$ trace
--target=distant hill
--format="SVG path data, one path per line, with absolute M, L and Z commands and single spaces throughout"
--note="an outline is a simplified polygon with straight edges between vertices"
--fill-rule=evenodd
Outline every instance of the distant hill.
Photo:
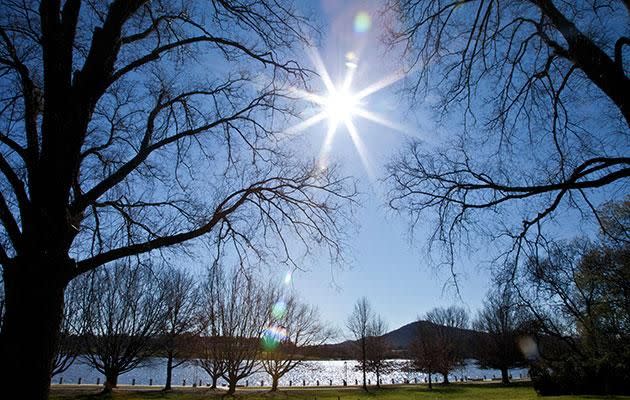
M 417 330 L 421 327 L 425 329 L 436 329 L 436 325 L 428 321 L 415 321 L 382 335 L 388 342 L 392 348 L 392 352 L 391 356 L 397 358 L 405 358 L 408 348 L 416 334 Z M 340 343 L 323 345 L 311 348 L 308 352 L 311 355 L 323 358 L 351 358 L 353 348 L 356 342 L 349 340 Z M 466 344 L 463 348 L 471 348 L 471 355 L 479 336 L 483 334 L 473 330 L 453 328 L 448 328 L 459 332 L 462 341 Z
M 383 336 L 394 349 L 403 350 L 409 349 L 408 348 L 416 334 L 417 330 L 421 327 L 427 329 L 435 329 L 436 325 L 428 321 L 415 321 L 387 333 Z M 481 332 L 465 329 L 451 328 L 447 328 L 458 332 L 464 341 L 474 341 L 477 336 Z

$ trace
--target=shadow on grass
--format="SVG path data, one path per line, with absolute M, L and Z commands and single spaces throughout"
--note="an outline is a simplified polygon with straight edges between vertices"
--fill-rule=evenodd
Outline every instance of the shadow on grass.
M 385 386 L 381 388 L 371 387 L 367 393 L 360 387 L 334 388 L 296 388 L 274 392 L 267 390 L 240 390 L 232 395 L 228 395 L 222 390 L 199 388 L 193 390 L 189 389 L 177 389 L 167 392 L 159 390 L 142 390 L 120 389 L 111 394 L 102 394 L 95 391 L 89 392 L 74 390 L 52 393 L 51 400 L 158 400 L 162 399 L 179 400 L 323 400 L 383 400 L 445 398 L 461 399 L 478 398 L 500 398 L 501 394 L 508 396 L 515 395 L 514 391 L 522 393 L 523 389 L 531 388 L 531 382 L 518 382 L 507 385 L 497 383 L 456 383 L 448 385 L 435 384 L 432 390 L 428 389 L 427 385 L 407 385 Z

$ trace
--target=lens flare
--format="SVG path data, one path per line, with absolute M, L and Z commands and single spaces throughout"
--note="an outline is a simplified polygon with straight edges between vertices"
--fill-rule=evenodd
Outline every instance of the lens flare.
M 346 58 L 346 62 L 345 64 L 348 69 L 356 69 L 358 66 L 358 56 L 353 51 L 349 51 L 351 52 L 346 53 L 345 60 Z
M 285 285 L 289 285 L 292 281 L 292 274 L 289 270 L 285 275 L 284 279 L 283 281 Z
M 354 17 L 354 28 L 355 32 L 359 33 L 363 33 L 367 32 L 370 28 L 372 23 L 370 15 L 366 11 L 361 11 Z
M 272 351 L 276 349 L 287 337 L 287 332 L 285 328 L 276 326 L 272 326 L 265 329 L 261 338 L 261 344 L 262 348 L 266 351 Z
M 287 306 L 285 302 L 283 301 L 277 301 L 272 307 L 271 314 L 272 312 L 272 317 L 277 320 L 280 320 L 286 316 L 287 310 Z
M 526 359 L 532 361 L 536 360 L 540 357 L 538 346 L 536 342 L 532 337 L 528 336 L 523 336 L 518 341 L 518 345 L 521 351 Z

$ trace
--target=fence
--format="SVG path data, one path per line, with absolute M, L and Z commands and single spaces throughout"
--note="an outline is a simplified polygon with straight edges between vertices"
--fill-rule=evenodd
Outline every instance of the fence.
M 428 378 L 420 379 L 415 378 L 411 379 L 392 379 L 386 382 L 381 379 L 379 385 L 399 385 L 403 384 L 407 385 L 424 384 L 428 384 Z M 459 382 L 493 381 L 502 379 L 496 375 L 479 377 L 474 377 L 451 375 L 452 381 Z M 65 381 L 63 375 L 51 382 L 54 385 L 101 385 L 101 377 L 98 378 L 92 383 L 85 382 L 80 376 L 76 382 Z M 348 386 L 361 386 L 362 382 L 357 379 L 354 380 L 354 384 L 350 383 L 343 379 L 326 379 L 327 386 L 345 387 Z M 154 379 L 150 378 L 145 382 L 141 382 L 135 378 L 131 378 L 131 382 L 127 384 L 119 384 L 122 386 L 164 386 L 162 385 L 154 385 Z M 183 379 L 180 385 L 173 385 L 184 387 L 210 387 L 211 383 L 202 379 L 196 380 L 191 385 L 187 384 L 187 380 Z M 308 382 L 304 379 L 300 382 L 302 387 L 316 387 L 321 386 L 324 381 L 316 380 L 313 382 Z M 281 387 L 301 387 L 290 380 L 279 385 Z M 529 379 L 529 374 L 519 374 L 518 378 L 510 376 L 510 380 L 516 379 L 520 380 L 525 379 Z M 271 381 L 260 380 L 259 387 L 271 387 Z M 237 387 L 250 387 L 250 381 L 245 379 L 244 383 L 237 385 Z M 432 376 L 432 383 L 439 383 L 443 380 L 437 376 Z M 367 385 L 373 386 L 372 379 L 367 379 Z M 222 384 L 223 388 L 228 384 Z

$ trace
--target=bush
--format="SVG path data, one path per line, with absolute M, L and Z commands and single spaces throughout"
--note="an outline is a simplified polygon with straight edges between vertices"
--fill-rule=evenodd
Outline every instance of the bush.
M 539 395 L 546 396 L 552 396 L 570 394 L 594 394 L 599 395 L 630 394 L 630 371 L 627 364 L 620 364 L 612 365 L 607 363 L 598 365 L 579 363 L 571 359 L 560 362 L 555 362 L 553 368 L 543 365 L 532 366 L 530 373 L 534 388 Z

